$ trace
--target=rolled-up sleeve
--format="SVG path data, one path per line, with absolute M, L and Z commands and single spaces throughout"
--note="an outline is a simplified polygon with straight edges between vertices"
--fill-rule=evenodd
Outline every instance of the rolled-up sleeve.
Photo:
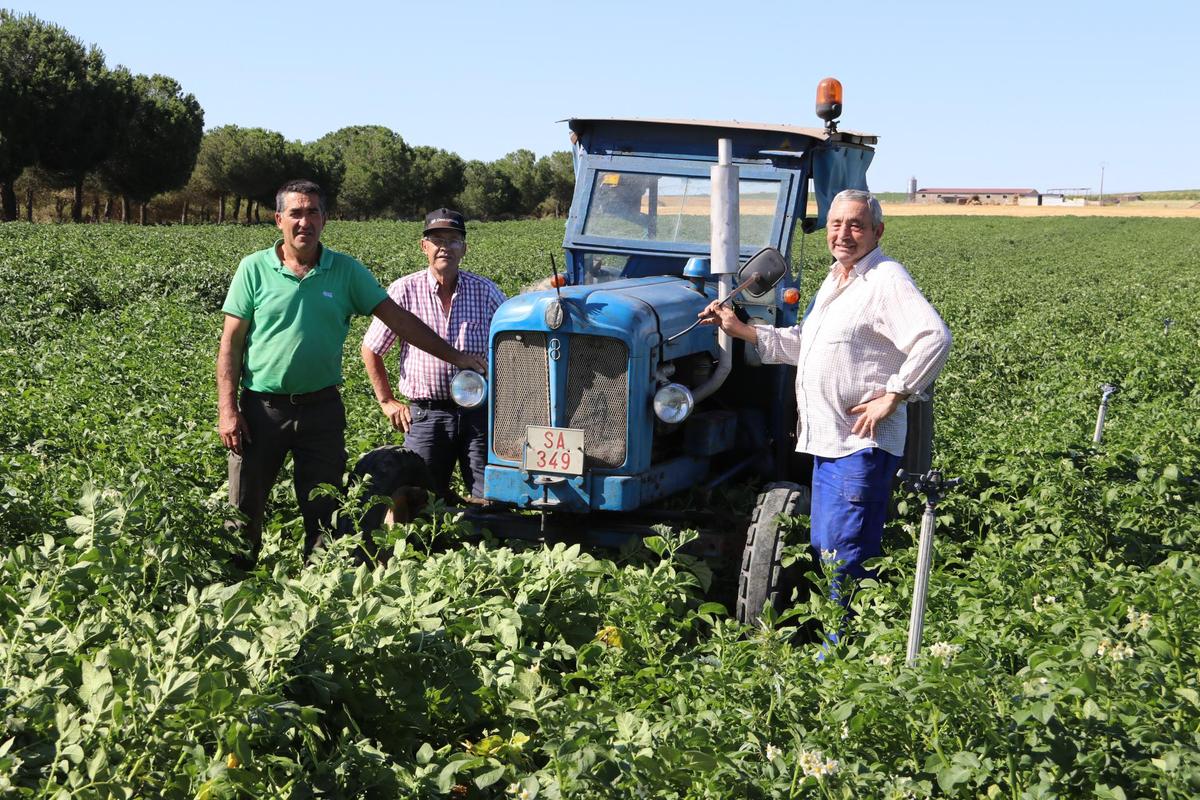
M 914 400 L 925 399 L 924 390 L 931 385 L 947 361 L 952 340 L 950 331 L 938 313 L 910 280 L 898 281 L 893 291 L 885 294 L 884 313 L 880 315 L 882 331 L 906 357 L 895 374 L 887 378 L 885 391 L 907 395 Z
M 397 336 L 380 318 L 373 318 L 363 338 L 363 345 L 376 354 L 380 356 L 386 355 L 397 341 Z M 386 291 L 386 296 L 391 298 L 401 308 L 407 308 L 400 279 L 392 283 Z
M 757 335 L 756 349 L 763 363 L 797 365 L 800 356 L 801 329 L 799 325 L 787 328 L 776 328 L 771 326 L 757 325 L 753 327 Z

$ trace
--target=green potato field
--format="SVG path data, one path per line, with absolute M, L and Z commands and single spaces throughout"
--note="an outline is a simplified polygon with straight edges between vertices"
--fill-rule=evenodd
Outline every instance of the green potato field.
M 0 796 L 52 798 L 504 798 L 1192 798 L 1200 791 L 1200 226 L 1187 219 L 1100 218 L 904 217 L 888 221 L 883 247 L 905 264 L 954 332 L 953 353 L 937 385 L 935 466 L 965 481 L 940 504 L 922 659 L 908 668 L 904 652 L 922 501 L 904 496 L 886 535 L 880 580 L 860 586 L 851 636 L 821 663 L 794 632 L 811 619 L 832 623 L 840 611 L 816 594 L 762 631 L 740 626 L 707 590 L 713 567 L 679 551 L 692 534 L 668 530 L 623 553 L 482 540 L 446 509 L 389 533 L 394 555 L 384 567 L 354 566 L 351 540 L 340 540 L 309 566 L 300 564 L 302 529 L 289 480 L 276 487 L 261 568 L 244 578 L 227 564 L 234 543 L 225 532 L 225 456 L 215 429 L 215 361 L 225 289 L 240 257 L 274 240 L 271 226 L 126 227 L 7 224 L 0 229 L 0 357 Z M 564 236 L 561 220 L 472 224 L 464 267 L 492 277 L 510 295 L 547 274 Z M 332 223 L 323 240 L 362 259 L 384 284 L 423 265 L 417 223 Z M 350 458 L 397 438 L 376 406 L 358 359 L 359 319 L 347 344 L 344 364 Z M 793 249 L 808 296 L 828 263 L 820 234 Z M 1116 384 L 1101 445 L 1091 443 L 1102 382 Z M 750 509 L 755 486 L 717 498 Z M 803 551 L 808 520 L 793 520 L 797 555 Z

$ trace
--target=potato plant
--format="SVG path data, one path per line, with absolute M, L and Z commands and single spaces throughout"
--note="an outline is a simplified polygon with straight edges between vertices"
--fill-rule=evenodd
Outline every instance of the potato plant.
M 5 226 L 0 233 L 0 278 L 8 291 L 0 342 L 0 795 L 23 797 L 919 798 L 1190 798 L 1200 792 L 1200 347 L 1200 233 L 1186 220 L 907 217 L 888 222 L 884 247 L 906 264 L 955 332 L 953 355 L 937 386 L 936 465 L 967 480 L 941 503 L 922 658 L 910 668 L 903 658 L 922 498 L 901 495 L 876 580 L 859 586 L 850 635 L 821 662 L 801 631 L 840 615 L 818 592 L 760 631 L 739 626 L 711 595 L 712 567 L 680 550 L 692 533 L 669 530 L 621 553 L 495 541 L 443 509 L 389 534 L 387 565 L 355 563 L 353 539 L 340 540 L 307 566 L 298 559 L 302 529 L 288 482 L 276 487 L 261 568 L 244 576 L 228 565 L 235 544 L 224 531 L 224 457 L 215 433 L 214 361 L 224 289 L 240 256 L 273 241 L 270 227 Z M 472 225 L 466 267 L 494 277 L 510 295 L 545 274 L 563 228 L 552 221 Z M 364 258 L 384 283 L 421 265 L 415 223 L 333 223 L 325 241 Z M 351 455 L 397 439 L 375 407 L 351 342 L 345 364 Z M 821 236 L 804 242 L 805 292 L 822 277 L 826 259 Z M 1101 382 L 1117 383 L 1101 446 L 1091 442 Z M 791 522 L 802 555 L 807 519 Z

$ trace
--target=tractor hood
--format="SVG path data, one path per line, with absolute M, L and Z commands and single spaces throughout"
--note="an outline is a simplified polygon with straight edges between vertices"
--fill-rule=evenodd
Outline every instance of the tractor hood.
M 631 353 L 642 353 L 694 322 L 698 314 L 715 296 L 715 289 L 709 288 L 702 295 L 686 280 L 668 276 L 658 276 L 607 282 L 593 285 L 563 287 L 560 295 L 553 290 L 526 293 L 510 299 L 496 312 L 492 325 L 492 333 L 508 330 L 541 331 L 604 336 L 621 339 L 631 346 Z M 669 345 L 665 358 L 715 346 L 713 328 L 703 327 Z

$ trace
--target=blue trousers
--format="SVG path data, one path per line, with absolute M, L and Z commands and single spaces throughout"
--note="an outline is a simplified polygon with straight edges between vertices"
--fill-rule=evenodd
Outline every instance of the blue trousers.
M 814 457 L 811 512 L 811 543 L 818 556 L 836 551 L 835 560 L 842 562 L 834 579 L 833 598 L 841 602 L 841 578 L 848 575 L 856 579 L 874 576 L 862 564 L 867 560 L 882 555 L 882 533 L 887 517 L 893 479 L 901 458 L 878 448 L 869 448 L 838 458 Z

